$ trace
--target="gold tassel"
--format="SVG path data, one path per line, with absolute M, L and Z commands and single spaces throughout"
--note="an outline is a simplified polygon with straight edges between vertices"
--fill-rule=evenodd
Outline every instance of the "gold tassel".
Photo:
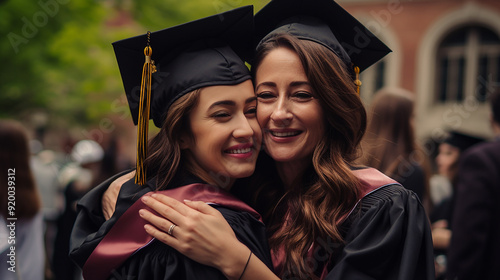
M 152 50 L 150 46 L 150 34 L 149 30 L 147 34 L 148 38 L 147 45 L 144 50 L 145 60 L 143 67 L 140 92 L 140 99 L 138 119 L 137 148 L 136 173 L 135 183 L 142 186 L 146 183 L 146 171 L 144 164 L 147 154 L 148 129 L 149 125 L 150 111 L 151 93 L 152 73 L 156 72 L 156 68 L 152 59 L 151 61 Z
M 360 87 L 362 83 L 359 78 L 359 76 L 360 70 L 358 66 L 355 66 L 354 69 L 354 71 L 356 75 L 356 80 L 354 82 L 357 88 L 357 93 L 359 97 L 360 94 Z

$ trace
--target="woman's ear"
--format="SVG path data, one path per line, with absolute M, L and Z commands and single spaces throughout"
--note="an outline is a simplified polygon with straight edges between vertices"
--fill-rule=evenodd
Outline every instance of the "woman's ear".
M 180 146 L 181 150 L 189 149 L 190 145 L 189 144 L 191 140 L 191 138 L 186 133 L 182 133 L 179 139 Z

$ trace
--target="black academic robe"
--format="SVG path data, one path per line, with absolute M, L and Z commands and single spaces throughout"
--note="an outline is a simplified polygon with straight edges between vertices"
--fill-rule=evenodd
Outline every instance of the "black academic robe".
M 127 209 L 143 195 L 156 189 L 153 178 L 144 186 L 138 186 L 133 183 L 133 179 L 123 185 L 118 199 L 115 213 L 111 219 L 105 222 L 102 216 L 100 201 L 103 193 L 112 181 L 126 173 L 121 173 L 108 180 L 97 187 L 79 202 L 79 214 L 72 235 L 70 256 L 80 267 L 84 267 L 90 255 Z M 154 239 L 152 242 L 128 258 L 124 263 L 112 270 L 110 279 L 225 279 L 224 275 L 219 271 L 211 267 L 200 264 L 182 255 L 172 248 Z M 211 205 L 219 210 L 232 228 L 239 240 L 244 244 L 259 258 L 271 268 L 271 261 L 264 224 L 249 213 L 221 205 Z M 202 182 L 198 179 L 191 176 L 176 177 L 167 189 L 169 189 Z
M 352 170 L 360 182 L 360 199 L 347 217 L 338 222 L 344 240 L 341 244 L 330 239 L 317 238 L 309 250 L 306 257 L 307 264 L 314 269 L 315 273 L 320 279 L 335 280 L 421 280 L 435 280 L 433 246 L 430 225 L 424 209 L 417 195 L 375 169 L 370 168 Z M 282 256 L 274 254 L 273 258 L 276 271 L 281 271 Z M 281 275 L 283 279 L 288 275 Z
M 340 245 L 335 257 L 332 261 L 329 272 L 325 279 L 332 280 L 360 280 L 377 279 L 390 280 L 435 279 L 433 248 L 430 226 L 424 209 L 415 193 L 406 189 L 400 185 L 394 184 L 377 189 L 363 198 L 343 226 L 345 230 L 344 237 L 344 244 Z

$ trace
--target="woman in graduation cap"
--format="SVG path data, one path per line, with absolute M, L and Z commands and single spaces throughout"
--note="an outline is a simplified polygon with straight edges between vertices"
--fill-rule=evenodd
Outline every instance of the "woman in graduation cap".
M 134 121 L 138 126 L 138 163 L 134 179 L 126 181 L 122 186 L 113 217 L 106 222 L 94 211 L 100 211 L 101 187 L 97 187 L 79 202 L 79 214 L 72 233 L 71 258 L 83 268 L 84 279 L 124 279 L 130 277 L 137 279 L 226 279 L 220 270 L 198 263 L 184 256 L 168 246 L 151 238 L 144 230 L 145 221 L 140 218 L 146 201 L 161 192 L 178 200 L 200 200 L 209 203 L 219 212 L 218 217 L 227 221 L 225 228 L 253 254 L 271 267 L 271 261 L 263 224 L 258 213 L 247 205 L 228 193 L 235 180 L 252 174 L 261 144 L 261 131 L 256 119 L 256 100 L 249 71 L 241 59 L 251 47 L 247 33 L 251 34 L 253 26 L 253 7 L 247 6 L 241 8 L 153 33 L 124 40 L 113 43 Z M 146 157 L 140 153 L 146 150 L 144 141 L 147 134 L 149 108 L 154 124 L 162 129 L 149 143 Z M 166 233 L 174 236 L 186 229 L 171 224 Z M 152 48 L 155 54 L 157 73 L 151 57 Z M 103 183 L 105 187 L 123 172 Z M 145 44 L 146 63 L 142 54 Z M 129 180 L 131 174 L 124 177 Z
M 154 226 L 147 226 L 148 233 L 190 257 L 221 270 L 231 279 L 238 279 L 239 274 L 231 274 L 228 268 L 244 270 L 243 279 L 402 279 L 434 279 L 434 269 L 431 234 L 426 214 L 416 194 L 374 169 L 354 165 L 360 142 L 366 127 L 366 113 L 355 87 L 360 85 L 357 74 L 387 54 L 389 49 L 349 14 L 331 0 L 273 0 L 255 15 L 257 38 L 261 39 L 252 65 L 256 95 L 258 99 L 257 118 L 262 129 L 265 154 L 260 154 L 255 173 L 246 188 L 239 184 L 245 197 L 263 216 L 267 227 L 276 275 L 271 274 L 258 258 L 248 258 L 248 249 L 235 238 L 211 222 L 215 211 L 201 202 L 190 202 L 180 205 L 168 197 L 160 196 L 147 204 L 160 212 L 162 217 L 148 213 L 143 217 Z M 173 237 L 164 233 L 170 224 L 191 228 Z M 193 228 L 191 218 L 196 214 L 206 218 L 197 219 L 197 227 Z

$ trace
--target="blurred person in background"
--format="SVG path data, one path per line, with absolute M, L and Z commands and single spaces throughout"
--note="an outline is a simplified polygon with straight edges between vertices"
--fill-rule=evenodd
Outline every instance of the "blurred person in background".
M 65 208 L 57 223 L 57 232 L 55 241 L 55 245 L 52 263 L 54 275 L 57 280 L 61 279 L 65 280 L 78 279 L 81 270 L 68 258 L 70 237 L 73 226 L 77 216 L 76 207 L 77 202 L 101 179 L 102 161 L 104 157 L 105 153 L 101 145 L 92 140 L 81 140 L 72 148 L 71 157 L 73 161 L 65 166 L 61 171 L 59 177 L 60 184 L 64 187 Z
M 428 211 L 430 207 L 430 203 L 428 182 L 429 174 L 429 161 L 427 157 L 416 143 L 414 128 L 414 98 L 412 93 L 401 88 L 384 88 L 375 93 L 375 96 L 368 111 L 368 124 L 367 131 L 362 142 L 362 148 L 363 154 L 360 160 L 360 163 L 377 169 L 396 180 L 408 189 L 416 193 Z
M 30 143 L 31 156 L 30 163 L 35 181 L 41 196 L 41 203 L 44 220 L 44 232 L 46 259 L 47 259 L 45 275 L 47 279 L 52 279 L 51 262 L 51 258 L 54 248 L 54 242 L 57 230 L 57 220 L 64 209 L 64 199 L 61 187 L 58 182 L 58 176 L 60 171 L 61 163 L 60 155 L 54 151 L 49 149 L 44 149 L 43 145 L 40 141 L 33 139 Z
M 439 146 L 439 152 L 436 158 L 436 163 L 439 175 L 446 179 L 451 186 L 455 186 L 457 182 L 458 168 L 458 164 L 461 156 L 465 150 L 474 145 L 482 142 L 485 140 L 462 132 L 456 131 L 450 131 L 448 135 Z M 446 252 L 448 248 L 451 236 L 451 232 L 450 228 L 452 211 L 454 202 L 453 187 L 451 195 L 445 198 L 440 202 L 436 204 L 433 210 L 430 214 L 430 218 L 432 225 L 432 231 L 436 260 L 436 267 L 437 279 L 444 279 L 444 273 L 446 269 Z
M 28 279 L 33 280 L 44 279 L 45 255 L 43 214 L 41 210 L 41 201 L 30 166 L 30 153 L 27 132 L 21 124 L 11 120 L 0 120 L 0 230 L 0 279 L 4 280 L 19 279 Z M 17 220 L 7 220 L 13 217 Z
M 451 228 L 452 232 L 451 242 L 448 251 L 447 279 L 465 279 L 469 280 L 478 279 L 500 279 L 500 208 L 499 204 L 500 200 L 500 89 L 497 88 L 491 95 L 491 126 L 495 137 L 493 141 L 479 144 L 467 150 L 461 158 L 458 169 L 458 177 L 455 192 L 455 201 L 453 209 Z

